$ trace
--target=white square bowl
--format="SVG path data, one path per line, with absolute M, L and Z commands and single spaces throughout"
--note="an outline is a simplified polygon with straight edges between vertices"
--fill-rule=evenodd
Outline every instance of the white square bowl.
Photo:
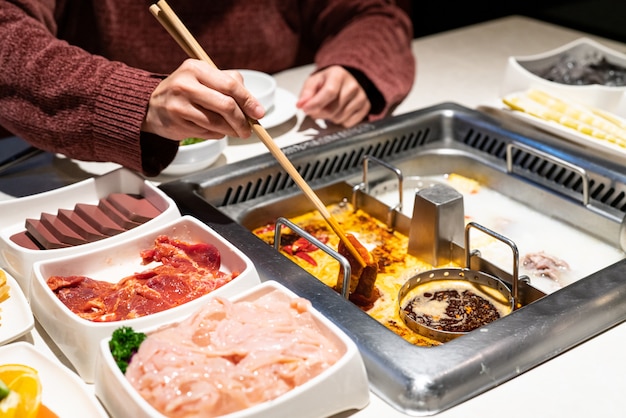
M 186 316 L 195 311 L 211 294 L 233 295 L 260 283 L 259 275 L 248 257 L 212 229 L 191 216 L 183 216 L 173 221 L 129 238 L 123 242 L 110 243 L 79 254 L 38 262 L 33 267 L 34 275 L 31 285 L 31 306 L 35 317 L 49 336 L 73 365 L 79 375 L 88 383 L 93 382 L 98 346 L 101 340 L 111 335 L 114 330 L 122 326 L 141 328 L 167 323 Z M 141 262 L 140 251 L 153 247 L 155 238 L 160 235 L 189 242 L 203 242 L 215 245 L 220 254 L 221 265 L 219 270 L 228 273 L 240 273 L 236 278 L 208 294 L 173 308 L 142 317 L 112 322 L 94 322 L 80 317 L 63 304 L 48 286 L 47 279 L 52 276 L 85 276 L 98 280 L 117 282 L 122 278 L 147 269 Z
M 100 246 L 123 242 L 158 225 L 180 217 L 180 213 L 174 201 L 154 185 L 130 170 L 120 168 L 104 175 L 92 178 L 61 188 L 38 194 L 17 199 L 0 202 L 0 212 L 3 216 L 0 220 L 0 264 L 13 275 L 28 298 L 33 264 L 37 261 L 52 259 L 91 250 Z M 141 195 L 161 212 L 158 216 L 134 228 L 116 235 L 97 241 L 70 247 L 56 249 L 34 250 L 19 245 L 11 240 L 12 235 L 25 231 L 25 221 L 29 218 L 39 219 L 43 212 L 56 214 L 59 209 L 73 210 L 77 203 L 94 204 L 111 193 L 124 193 Z
M 595 84 L 585 85 L 570 85 L 552 81 L 537 75 L 567 58 L 575 62 L 581 62 L 595 56 L 604 57 L 609 63 L 626 68 L 626 54 L 618 52 L 588 38 L 581 38 L 549 51 L 534 55 L 522 56 L 513 56 L 508 58 L 500 95 L 504 97 L 510 94 L 536 88 L 579 103 L 588 106 L 600 109 L 626 117 L 626 87 Z
M 369 389 L 366 371 L 360 354 L 354 342 L 350 339 L 334 324 L 312 307 L 310 311 L 323 333 L 333 341 L 343 353 L 337 362 L 310 380 L 274 399 L 221 417 L 230 418 L 292 417 L 311 418 L 330 416 L 352 409 L 361 409 L 369 403 Z M 113 417 L 131 416 L 136 418 L 147 417 L 165 418 L 155 409 L 137 392 L 117 366 L 109 350 L 110 336 L 101 341 L 96 373 L 95 390 L 96 394 Z M 230 298 L 233 302 L 242 301 L 253 301 L 271 292 L 280 292 L 291 298 L 297 298 L 296 294 L 275 281 L 269 280 L 239 295 Z M 155 327 L 148 329 L 134 329 L 149 335 L 161 327 Z

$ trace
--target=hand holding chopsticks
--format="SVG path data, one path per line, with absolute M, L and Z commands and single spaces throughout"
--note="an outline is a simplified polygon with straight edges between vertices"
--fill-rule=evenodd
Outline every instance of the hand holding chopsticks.
M 345 233 L 323 203 L 302 177 L 293 165 L 267 132 L 256 119 L 248 118 L 249 123 L 253 131 L 264 144 L 316 208 L 358 262 L 363 268 L 367 265 L 363 258 L 347 237 Z M 216 68 L 216 65 L 176 15 L 165 0 L 161 0 L 150 6 L 150 11 L 178 44 L 190 57 L 202 60 Z

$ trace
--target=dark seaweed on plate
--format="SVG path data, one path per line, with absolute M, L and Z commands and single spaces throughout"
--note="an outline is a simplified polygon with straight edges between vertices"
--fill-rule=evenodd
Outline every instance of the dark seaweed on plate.
M 568 85 L 591 85 L 596 84 L 600 85 L 617 87 L 626 86 L 626 68 L 609 62 L 604 56 L 596 54 L 587 57 L 577 58 L 565 53 L 555 64 L 547 68 L 533 72 L 546 80 Z

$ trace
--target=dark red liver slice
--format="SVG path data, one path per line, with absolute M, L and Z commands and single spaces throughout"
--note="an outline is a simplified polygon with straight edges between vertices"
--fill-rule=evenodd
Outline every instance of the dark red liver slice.
M 106 199 L 104 198 L 99 200 L 98 207 L 102 212 L 122 228 L 126 230 L 131 229 L 141 224 L 130 219 L 121 212 Z
M 39 250 L 44 249 L 39 246 L 36 240 L 26 231 L 22 231 L 15 234 L 10 237 L 10 240 L 21 247 L 32 250 Z
M 99 208 L 95 205 L 79 203 L 75 205 L 75 212 L 85 221 L 99 232 L 105 235 L 112 236 L 124 232 L 124 229 L 118 225 L 112 220 Z
M 127 218 L 135 222 L 144 223 L 160 215 L 162 213 L 155 206 L 144 197 L 123 193 L 111 193 L 106 198 L 106 200 Z
M 27 249 L 44 249 L 61 248 L 79 245 L 100 240 L 129 230 L 159 216 L 162 212 L 143 196 L 124 193 L 112 193 L 100 199 L 98 205 L 80 203 L 76 204 L 73 210 L 65 209 L 59 209 L 57 215 L 42 213 L 39 219 L 26 219 L 27 230 L 13 235 L 10 239 L 17 244 Z
M 45 249 L 52 249 L 65 248 L 71 246 L 62 242 L 53 235 L 43 224 L 40 220 L 34 219 L 26 219 L 26 229 L 31 236 Z
M 72 246 L 77 245 L 81 245 L 87 243 L 88 241 L 76 232 L 55 215 L 47 213 L 42 213 L 40 219 L 40 220 L 44 227 L 54 235 L 58 241 Z
M 72 210 L 66 209 L 59 209 L 57 215 L 60 220 L 61 220 L 87 241 L 91 242 L 106 238 L 107 236 L 98 231 L 79 216 Z

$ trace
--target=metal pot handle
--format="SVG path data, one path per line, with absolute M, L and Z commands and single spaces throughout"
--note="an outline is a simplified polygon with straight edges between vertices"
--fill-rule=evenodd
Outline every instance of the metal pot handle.
M 515 309 L 520 306 L 518 303 L 519 297 L 519 293 L 518 289 L 519 285 L 519 251 L 515 243 L 511 240 L 486 227 L 475 222 L 469 222 L 465 228 L 465 256 L 466 258 L 465 263 L 467 269 L 471 269 L 470 263 L 472 254 L 470 246 L 470 229 L 475 228 L 509 246 L 512 250 L 513 262 L 513 266 L 512 277 L 513 281 L 512 285 L 513 309 Z
M 387 226 L 391 229 L 393 229 L 395 224 L 395 212 L 401 212 L 403 205 L 403 174 L 400 169 L 382 160 L 370 155 L 365 155 L 362 160 L 363 172 L 362 182 L 353 186 L 352 193 L 352 199 L 351 201 L 354 211 L 358 210 L 357 192 L 361 191 L 366 194 L 369 192 L 369 186 L 367 178 L 370 161 L 378 164 L 395 174 L 398 181 L 398 187 L 399 199 L 397 203 L 389 208 L 387 216 Z
M 343 268 L 344 276 L 343 278 L 342 295 L 345 299 L 349 299 L 349 292 L 351 272 L 351 267 L 347 259 L 336 251 L 313 236 L 289 220 L 283 217 L 278 217 L 275 223 L 274 238 L 274 247 L 278 252 L 280 249 L 281 225 L 287 226 L 296 233 L 316 246 L 327 254 L 336 259 L 340 263 Z
M 544 159 L 548 161 L 577 173 L 581 177 L 582 183 L 582 203 L 585 207 L 589 204 L 590 198 L 590 184 L 589 176 L 586 170 L 573 164 L 552 155 L 520 143 L 508 143 L 506 147 L 506 153 L 507 173 L 514 173 L 513 154 L 513 149 L 515 148 Z

